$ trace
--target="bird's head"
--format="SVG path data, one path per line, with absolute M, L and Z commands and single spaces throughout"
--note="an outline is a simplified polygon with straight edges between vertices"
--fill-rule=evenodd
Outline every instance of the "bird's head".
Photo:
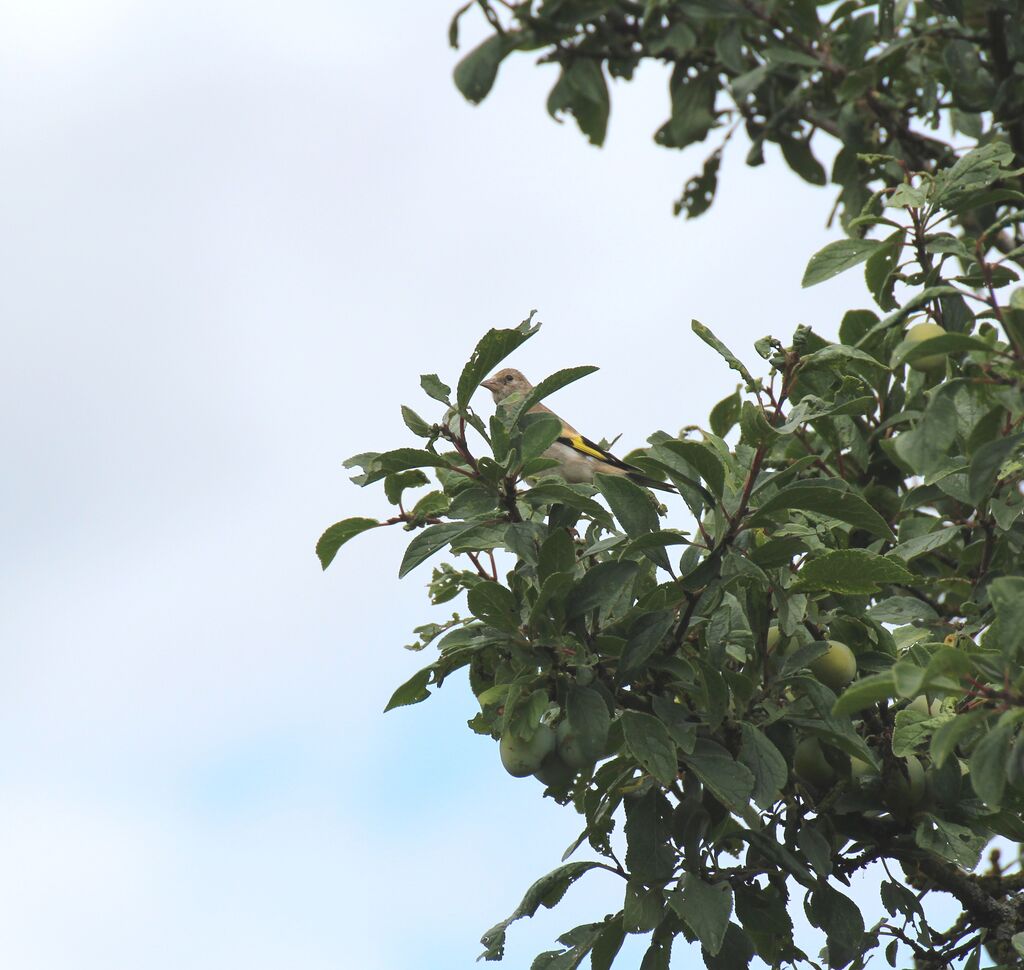
M 487 379 L 481 382 L 481 386 L 491 391 L 495 402 L 499 403 L 514 394 L 524 395 L 533 387 L 520 371 L 511 368 L 504 368 Z

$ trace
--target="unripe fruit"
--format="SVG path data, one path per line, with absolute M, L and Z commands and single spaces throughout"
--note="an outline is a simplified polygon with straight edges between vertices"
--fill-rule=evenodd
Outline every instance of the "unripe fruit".
M 911 806 L 916 807 L 924 800 L 927 790 L 925 769 L 918 758 L 912 754 L 906 757 L 909 786 L 909 796 Z
M 807 737 L 800 741 L 796 748 L 794 755 L 793 766 L 797 778 L 818 788 L 827 788 L 836 780 L 836 773 L 832 766 L 826 759 L 818 741 L 812 737 Z
M 907 706 L 907 710 L 912 710 L 922 714 L 929 718 L 939 713 L 941 706 L 941 701 L 937 698 L 930 700 L 924 695 L 917 695 Z
M 548 754 L 544 759 L 540 767 L 533 775 L 547 786 L 558 789 L 568 788 L 574 780 L 577 771 L 566 763 L 556 750 Z
M 559 724 L 556 730 L 556 736 L 557 754 L 568 767 L 575 770 L 581 769 L 589 763 L 577 733 L 571 729 L 567 719 L 563 719 Z
M 549 726 L 540 724 L 530 739 L 525 740 L 510 734 L 502 737 L 499 744 L 499 751 L 502 764 L 506 771 L 515 777 L 525 777 L 537 771 L 546 756 L 555 748 L 555 733 Z
M 810 669 L 819 681 L 837 693 L 850 683 L 856 674 L 857 666 L 856 657 L 847 645 L 838 641 L 828 640 L 829 650 L 809 663 Z
M 929 322 L 923 322 L 915 325 L 908 330 L 905 340 L 916 343 L 946 334 L 946 330 L 937 324 Z M 917 358 L 910 361 L 908 366 L 920 372 L 932 372 L 944 368 L 946 355 L 940 353 Z
M 884 777 L 885 787 L 883 793 L 883 800 L 895 816 L 907 817 L 923 801 L 927 792 L 926 773 L 919 759 L 912 755 L 908 755 L 905 760 L 906 774 L 893 764 Z
M 851 777 L 854 781 L 859 782 L 863 779 L 867 778 L 878 775 L 878 770 L 868 762 L 851 755 L 850 764 Z

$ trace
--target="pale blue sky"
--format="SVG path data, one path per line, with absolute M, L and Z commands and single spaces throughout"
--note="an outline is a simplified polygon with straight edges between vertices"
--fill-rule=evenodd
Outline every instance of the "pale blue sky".
M 599 152 L 543 112 L 553 70 L 510 61 L 489 101 L 473 109 L 454 90 L 445 32 L 455 2 L 404 5 L 295 0 L 286 4 L 235 0 L 7 0 L 0 9 L 0 270 L 3 548 L 0 589 L 0 911 L 0 964 L 20 970 L 345 968 L 453 970 L 474 965 L 480 933 L 506 915 L 577 834 L 577 817 L 540 798 L 539 786 L 504 774 L 494 745 L 464 728 L 475 708 L 460 676 L 422 707 L 380 714 L 394 686 L 429 659 L 403 651 L 414 626 L 445 613 L 425 605 L 426 568 L 396 580 L 405 533 L 387 530 L 358 538 L 324 576 L 312 552 L 318 533 L 338 517 L 387 514 L 382 495 L 351 486 L 339 463 L 353 453 L 408 444 L 399 403 L 433 416 L 417 385 L 421 371 L 454 378 L 481 333 L 538 311 L 545 328 L 514 360 L 531 376 L 586 362 L 603 370 L 560 394 L 556 406 L 593 437 L 621 435 L 625 451 L 654 431 L 702 421 L 735 377 L 688 330 L 697 316 L 753 363 L 752 340 L 805 323 L 833 335 L 844 307 L 868 304 L 857 273 L 805 292 L 798 285 L 807 257 L 824 243 L 831 194 L 798 183 L 773 156 L 763 169 L 744 169 L 740 142 L 724 167 L 722 197 L 708 216 L 689 224 L 671 217 L 671 203 L 709 148 L 668 153 L 650 140 L 666 111 L 665 77 L 645 70 L 634 85 L 616 84 L 608 146 Z M 602 873 L 576 886 L 558 910 L 512 927 L 506 966 L 523 967 L 564 929 L 620 908 L 622 888 Z

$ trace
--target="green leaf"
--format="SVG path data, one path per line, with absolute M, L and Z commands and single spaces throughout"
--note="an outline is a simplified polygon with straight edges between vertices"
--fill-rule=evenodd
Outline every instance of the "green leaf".
M 836 593 L 852 595 L 876 593 L 880 585 L 892 583 L 903 584 L 913 583 L 914 577 L 901 565 L 894 561 L 862 549 L 848 549 L 828 552 L 806 562 L 800 570 L 798 582 L 792 587 L 795 591 L 812 590 L 826 590 Z
M 775 801 L 779 792 L 785 785 L 788 779 L 788 768 L 785 760 L 775 745 L 754 725 L 745 722 L 741 725 L 742 735 L 742 745 L 738 760 L 751 771 L 754 779 L 753 800 L 763 809 L 767 810 Z
M 714 449 L 701 442 L 669 439 L 658 443 L 658 446 L 674 453 L 695 468 L 716 498 L 721 498 L 724 488 L 725 468 L 719 455 Z
M 619 678 L 624 681 L 628 679 L 626 675 L 643 667 L 646 662 L 664 641 L 665 637 L 675 622 L 675 610 L 663 610 L 645 614 L 633 625 L 619 664 Z
M 727 881 L 714 884 L 706 882 L 692 872 L 684 875 L 681 892 L 673 891 L 665 894 L 669 904 L 679 917 L 699 939 L 705 950 L 714 956 L 721 950 L 732 911 L 733 902 L 731 889 Z
M 706 158 L 700 173 L 690 178 L 684 186 L 682 194 L 673 206 L 673 213 L 677 216 L 684 212 L 687 219 L 696 218 L 708 210 L 713 202 L 718 186 L 718 175 L 722 157 L 721 145 Z
M 585 515 L 609 530 L 614 528 L 612 518 L 604 507 L 580 492 L 574 487 L 564 483 L 547 481 L 533 486 L 521 496 L 524 500 L 534 508 L 539 508 L 557 503 L 563 505 Z
M 655 142 L 664 147 L 681 149 L 705 138 L 716 122 L 714 111 L 718 84 L 716 77 L 706 71 L 694 77 L 689 76 L 685 63 L 678 63 L 670 81 L 670 90 L 672 106 L 670 119 L 655 133 Z
M 791 875 L 802 885 L 808 888 L 816 884 L 816 879 L 810 871 L 798 857 L 783 845 L 779 844 L 772 835 L 750 830 L 742 830 L 736 833 L 737 837 L 749 841 L 753 847 L 783 870 Z
M 875 410 L 877 403 L 874 397 L 866 395 L 843 401 L 833 401 L 823 400 L 813 395 L 806 395 L 791 409 L 787 421 L 773 429 L 779 434 L 790 434 L 808 422 L 824 417 L 857 414 L 870 414 Z
M 591 957 L 591 970 L 610 970 L 625 938 L 626 933 L 623 924 L 621 912 L 614 917 L 607 919 L 604 927 L 592 950 Z
M 808 264 L 801 284 L 804 289 L 829 279 L 867 259 L 881 244 L 878 240 L 864 239 L 843 239 L 828 244 L 811 258 Z
M 426 689 L 431 680 L 433 672 L 433 665 L 418 671 L 408 680 L 396 689 L 384 709 L 385 713 L 397 707 L 415 704 L 427 699 L 431 693 Z
M 586 872 L 599 866 L 599 862 L 572 862 L 561 866 L 537 880 L 527 891 L 520 904 L 510 917 L 488 930 L 480 940 L 486 949 L 479 959 L 500 960 L 504 951 L 506 931 L 511 923 L 523 917 L 532 917 L 541 905 L 549 909 L 558 904 L 569 887 Z
M 660 788 L 646 785 L 646 790 L 624 801 L 626 819 L 624 830 L 627 842 L 625 865 L 632 879 L 650 883 L 666 881 L 671 874 L 676 855 L 669 842 L 668 803 Z M 649 929 L 658 922 L 664 902 L 658 890 L 646 890 L 634 884 L 627 886 L 624 917 L 624 924 L 628 930 L 634 931 L 642 927 Z
M 593 947 L 603 930 L 603 923 L 591 923 L 578 926 L 560 936 L 557 941 L 563 945 L 564 949 L 548 951 L 538 954 L 531 966 L 531 970 L 576 970 Z
M 749 558 L 763 569 L 790 565 L 795 558 L 808 550 L 808 546 L 803 539 L 796 537 L 782 537 L 777 539 L 771 539 L 762 546 L 756 546 L 748 552 Z
M 429 397 L 446 405 L 450 406 L 450 398 L 451 388 L 442 382 L 440 380 L 436 374 L 426 374 L 420 376 L 420 383 L 422 388 Z
M 999 470 L 1005 460 L 1024 440 L 1024 433 L 1019 433 L 990 441 L 978 447 L 971 459 L 968 471 L 968 487 L 973 500 L 979 505 L 989 496 L 995 485 Z
M 779 143 L 784 157 L 789 168 L 810 184 L 821 186 L 826 184 L 827 180 L 826 172 L 820 162 L 814 157 L 808 141 L 804 139 L 782 138 Z
M 424 449 L 401 448 L 379 454 L 365 463 L 365 474 L 361 476 L 354 476 L 353 481 L 362 486 L 368 485 L 393 474 L 411 469 L 428 467 L 449 468 L 452 463 L 448 458 Z
M 684 761 L 721 804 L 736 811 L 741 811 L 746 808 L 754 788 L 755 780 L 751 771 L 744 765 L 733 760 L 725 749 L 710 742 L 698 741 L 693 753 L 683 756 Z
M 610 717 L 607 706 L 601 694 L 590 688 L 574 686 L 570 689 L 567 699 L 567 717 L 572 731 L 577 737 L 584 759 L 595 762 L 604 754 L 610 723 Z
M 690 545 L 691 541 L 684 535 L 674 531 L 666 530 L 661 530 L 645 534 L 625 545 L 621 554 L 621 558 L 631 558 L 637 553 L 645 553 L 660 565 L 663 558 L 658 553 L 666 547 L 673 545 Z
M 960 333 L 947 333 L 919 341 L 905 340 L 899 344 L 894 353 L 891 362 L 893 368 L 909 363 L 921 358 L 936 355 L 957 354 L 973 350 L 991 352 L 993 348 L 987 343 L 979 338 Z
M 752 447 L 765 447 L 770 445 L 779 435 L 768 421 L 761 406 L 751 401 L 744 401 L 740 412 L 741 442 Z
M 501 62 L 515 46 L 507 34 L 493 34 L 461 59 L 454 69 L 453 76 L 455 85 L 467 100 L 474 104 L 479 104 L 487 95 L 493 86 Z
M 915 832 L 915 841 L 920 848 L 936 854 L 968 871 L 974 870 L 980 860 L 982 852 L 988 840 L 988 836 L 980 836 L 970 828 L 930 815 L 919 823 Z
M 737 423 L 740 417 L 742 400 L 738 390 L 717 403 L 712 409 L 709 416 L 709 425 L 713 433 L 720 437 L 724 437 Z
M 676 781 L 678 770 L 676 748 L 666 728 L 656 717 L 644 713 L 627 710 L 621 714 L 621 722 L 625 743 L 631 754 L 644 769 L 665 786 L 670 786 Z
M 467 603 L 474 616 L 499 629 L 514 633 L 518 631 L 520 623 L 518 606 L 515 597 L 511 591 L 497 582 L 483 581 L 471 587 L 467 595 Z
M 880 537 L 895 541 L 895 536 L 885 519 L 864 499 L 856 493 L 835 488 L 796 483 L 782 489 L 761 505 L 751 520 L 751 526 L 761 522 L 774 511 L 789 510 L 814 512 L 842 521 Z
M 1015 725 L 1008 721 L 997 724 L 976 746 L 969 761 L 971 783 L 975 793 L 994 810 L 999 810 L 1007 779 L 1007 767 L 1010 755 L 1010 748 Z
M 509 329 L 491 329 L 478 343 L 470 359 L 465 366 L 459 379 L 457 391 L 457 407 L 461 410 L 466 408 L 473 394 L 478 388 L 482 380 L 486 379 L 496 366 L 539 330 L 540 324 L 531 322 L 536 311 L 531 311 L 530 315 L 515 328 Z
M 626 585 L 631 582 L 638 568 L 637 563 L 625 561 L 607 561 L 598 563 L 589 570 L 569 593 L 566 603 L 566 618 L 570 620 L 580 617 L 592 610 L 600 607 L 619 594 Z
M 778 675 L 784 679 L 808 667 L 812 661 L 822 656 L 829 651 L 830 647 L 827 641 L 816 641 L 809 643 L 805 643 L 787 650 L 783 658 L 783 663 Z
M 512 410 L 512 418 L 515 422 L 524 414 L 547 397 L 564 387 L 599 370 L 596 366 L 587 365 L 564 369 L 556 372 L 535 385 Z
M 576 544 L 567 530 L 563 529 L 556 529 L 543 543 L 540 549 L 537 568 L 538 577 L 543 583 L 551 574 L 569 572 L 576 566 Z
M 654 696 L 653 704 L 654 713 L 666 727 L 679 750 L 686 754 L 692 753 L 696 742 L 697 722 L 689 721 L 682 705 L 678 704 L 663 696 Z
M 724 941 L 718 954 L 712 954 L 702 949 L 702 956 L 707 970 L 747 970 L 756 952 L 754 944 L 750 937 L 738 926 L 734 923 L 730 922 L 727 927 Z
M 401 411 L 404 422 L 411 432 L 417 436 L 429 438 L 433 435 L 430 425 L 414 411 L 408 407 L 402 404 Z
M 941 174 L 937 180 L 938 192 L 935 200 L 937 204 L 947 206 L 953 201 L 955 196 L 987 187 L 1000 178 L 1005 168 L 1013 163 L 1013 150 L 1009 145 L 1001 141 L 994 141 L 986 145 L 971 151 L 962 157 L 949 169 Z
M 1005 658 L 1012 660 L 1018 658 L 1024 646 L 1024 576 L 1008 576 L 994 579 L 988 586 L 989 599 L 996 613 L 998 628 L 998 641 Z
M 918 556 L 931 552 L 947 544 L 958 536 L 960 530 L 956 527 L 950 526 L 919 536 L 900 543 L 887 554 L 907 562 Z M 934 611 L 930 611 L 932 615 L 927 618 L 934 618 Z
M 753 391 L 757 385 L 750 373 L 742 363 L 714 334 L 710 329 L 695 319 L 690 322 L 694 333 L 720 355 L 726 361 L 729 366 L 740 374 L 749 390 Z
M 798 846 L 810 863 L 812 868 L 819 876 L 826 877 L 832 873 L 832 846 L 826 837 L 812 824 L 805 824 L 800 827 L 797 837 Z
M 341 546 L 352 538 L 361 533 L 381 525 L 379 521 L 370 518 L 354 517 L 337 522 L 324 531 L 316 545 L 316 553 L 324 570 L 330 565 Z
M 889 670 L 857 679 L 840 695 L 833 708 L 833 715 L 849 715 L 872 705 L 883 699 L 898 696 L 893 676 Z
M 524 464 L 542 455 L 557 439 L 562 433 L 562 422 L 553 415 L 543 413 L 536 415 L 529 415 L 529 422 L 524 429 L 522 436 L 520 462 Z
M 935 767 L 941 768 L 950 754 L 952 754 L 960 740 L 966 735 L 982 720 L 988 716 L 988 711 L 980 709 L 958 714 L 954 719 L 948 721 L 938 728 L 932 736 L 930 744 L 930 756 Z
M 861 309 L 847 311 L 841 322 L 839 332 L 842 344 L 851 346 L 857 344 L 863 336 L 873 329 L 879 322 L 877 314 L 870 310 Z
M 659 518 L 651 499 L 643 488 L 630 480 L 620 476 L 597 474 L 594 480 L 594 484 L 604 496 L 614 514 L 629 537 L 635 537 L 658 530 Z
M 875 372 L 888 370 L 885 365 L 869 354 L 855 347 L 840 343 L 832 343 L 802 357 L 803 369 L 811 366 L 827 364 L 848 370 L 850 364 L 861 364 Z M 844 319 L 857 320 L 856 314 L 867 314 L 867 320 L 877 323 L 877 317 L 869 311 L 850 311 Z M 842 413 L 853 413 L 847 410 Z
M 459 22 L 461 18 L 474 4 L 476 0 L 469 0 L 456 11 L 449 24 L 448 37 L 450 47 L 457 49 L 459 36 Z
M 864 937 L 864 922 L 859 908 L 853 901 L 823 881 L 811 893 L 805 909 L 811 923 L 826 932 L 829 947 L 830 965 L 834 967 L 844 966 L 858 951 Z
M 443 491 L 431 491 L 419 498 L 416 502 L 409 514 L 413 521 L 421 522 L 428 517 L 439 516 L 449 508 L 449 500 Z
M 932 621 L 938 619 L 938 614 L 930 605 L 915 597 L 907 596 L 893 596 L 880 601 L 868 609 L 866 615 L 877 622 L 901 625 L 911 623 L 915 620 Z
M 584 57 L 573 60 L 565 67 L 549 95 L 547 105 L 548 113 L 557 121 L 559 113 L 567 111 L 574 116 L 581 131 L 592 144 L 599 146 L 604 143 L 610 109 L 609 93 L 600 62 Z
M 458 522 L 429 526 L 417 535 L 406 549 L 399 571 L 399 578 L 404 577 L 413 569 L 453 540 L 476 527 L 476 523 Z
M 943 385 L 933 394 L 923 415 L 913 428 L 898 435 L 895 440 L 895 449 L 900 458 L 917 474 L 932 475 L 945 469 L 949 462 L 948 453 L 956 438 L 957 424 L 957 408 L 952 394 L 946 392 L 951 385 Z
M 889 236 L 874 251 L 869 257 L 865 266 L 865 281 L 879 306 L 886 311 L 896 309 L 898 305 L 892 295 L 892 275 L 897 269 L 905 238 L 905 230 L 900 229 Z
M 932 717 L 910 708 L 898 711 L 895 718 L 892 740 L 892 752 L 898 757 L 905 757 L 916 752 L 918 748 L 926 742 L 938 727 L 952 719 L 955 715 L 943 712 Z

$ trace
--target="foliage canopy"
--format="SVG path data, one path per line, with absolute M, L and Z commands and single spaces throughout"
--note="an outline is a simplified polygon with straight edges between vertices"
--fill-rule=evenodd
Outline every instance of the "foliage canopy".
M 809 0 L 550 0 L 516 3 L 481 1 L 461 6 L 449 31 L 450 42 L 458 45 L 460 19 L 470 11 L 483 12 L 493 34 L 466 55 L 455 69 L 455 83 L 466 98 L 477 104 L 491 91 L 503 59 L 517 52 L 540 52 L 540 63 L 557 65 L 558 76 L 546 104 L 551 116 L 570 115 L 594 145 L 605 140 L 611 107 L 608 79 L 631 79 L 642 62 L 656 62 L 670 69 L 668 117 L 654 136 L 658 145 L 679 150 L 710 138 L 717 142 L 699 174 L 687 182 L 675 210 L 693 217 L 705 212 L 714 199 L 722 153 L 738 129 L 749 137 L 748 165 L 764 164 L 767 146 L 776 145 L 788 168 L 813 185 L 838 185 L 837 207 L 845 225 L 858 216 L 874 188 L 899 185 L 905 168 L 917 171 L 953 164 L 956 144 L 983 142 L 998 134 L 1024 160 L 1024 4 L 1018 0 L 876 0 L 822 4 Z M 835 156 L 829 173 L 813 150 L 825 140 L 824 151 Z M 980 229 L 985 212 L 965 215 L 972 228 Z M 831 138 L 842 144 L 836 155 Z
M 534 49 L 561 68 L 548 110 L 571 113 L 593 142 L 603 140 L 609 109 L 606 75 L 627 78 L 645 57 L 670 62 L 672 114 L 657 139 L 672 148 L 744 127 L 755 165 L 774 141 L 791 169 L 814 183 L 826 178 L 810 147 L 817 131 L 842 141 L 832 172 L 847 235 L 809 259 L 805 287 L 860 266 L 878 310 L 848 310 L 833 341 L 802 325 L 785 343 L 769 336 L 755 343 L 756 369 L 696 320 L 692 328 L 741 378 L 697 431 L 653 434 L 628 460 L 678 488 L 671 511 L 627 479 L 598 476 L 591 487 L 559 480 L 545 454 L 559 427 L 529 407 L 594 369 L 580 366 L 550 375 L 525 399 L 511 398 L 487 421 L 470 404 L 480 382 L 539 329 L 533 319 L 484 335 L 452 388 L 431 373 L 420 380 L 437 419 L 401 407 L 415 445 L 354 456 L 358 485 L 380 484 L 396 513 L 388 519 L 348 518 L 326 529 L 316 548 L 324 569 L 350 539 L 378 527 L 400 525 L 412 533 L 399 576 L 446 552 L 429 581 L 431 603 L 466 602 L 448 622 L 421 625 L 413 649 L 437 648 L 436 658 L 396 690 L 387 708 L 422 702 L 453 673 L 464 669 L 480 708 L 469 727 L 497 739 L 508 770 L 540 777 L 547 794 L 581 814 L 583 830 L 558 867 L 531 886 L 518 910 L 483 935 L 486 959 L 500 959 L 511 922 L 557 904 L 570 884 L 597 868 L 622 878 L 623 908 L 610 917 L 570 929 L 534 969 L 610 968 L 627 933 L 650 934 L 642 970 L 667 969 L 674 939 L 698 941 L 710 970 L 742 969 L 757 956 L 770 966 L 862 967 L 878 945 L 892 967 L 908 951 L 919 968 L 1020 964 L 1024 956 L 1024 876 L 992 852 L 986 873 L 975 871 L 993 838 L 1024 841 L 1024 288 L 1014 289 L 1023 240 L 1024 13 L 1018 3 L 757 3 L 752 0 L 550 0 L 541 4 L 478 4 L 494 31 L 456 67 L 455 84 L 474 102 L 486 96 L 504 56 Z M 851 876 L 880 860 L 887 868 L 879 887 L 886 918 L 869 928 L 848 893 Z M 720 145 L 679 205 L 698 215 L 713 197 Z M 798 949 L 789 910 L 797 898 L 823 939 L 821 955 Z M 955 896 L 963 915 L 948 929 L 929 925 L 926 898 L 937 891 Z M 967 151 L 922 130 L 942 119 L 973 144 Z M 627 847 L 619 859 L 611 836 L 618 825 Z

